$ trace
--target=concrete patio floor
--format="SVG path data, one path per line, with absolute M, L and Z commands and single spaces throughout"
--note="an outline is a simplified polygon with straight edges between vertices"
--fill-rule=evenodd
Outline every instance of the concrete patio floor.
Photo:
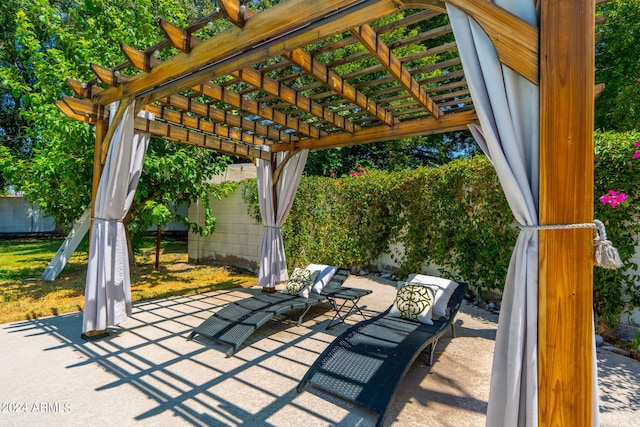
M 112 426 L 169 426 L 192 425 L 227 426 L 373 426 L 377 415 L 361 408 L 351 407 L 309 392 L 296 393 L 295 386 L 318 355 L 346 326 L 340 325 L 327 332 L 324 328 L 332 315 L 328 304 L 315 307 L 307 315 L 302 325 L 297 326 L 294 318 L 269 322 L 253 335 L 233 357 L 227 358 L 220 347 L 203 339 L 185 340 L 191 330 L 222 305 L 260 290 L 255 288 L 223 291 L 136 303 L 132 317 L 103 340 L 85 343 L 81 338 L 81 313 L 65 315 L 0 325 L 0 425 L 5 426 Z M 497 316 L 464 303 L 456 321 L 457 337 L 452 340 L 449 331 L 437 346 L 434 366 L 426 366 L 422 357 L 412 366 L 389 412 L 388 423 L 393 426 L 484 426 Z M 640 362 L 598 349 L 601 425 L 616 427 L 640 425 Z M 395 294 L 395 284 L 376 277 L 351 276 L 344 286 L 373 289 L 373 293 L 363 298 L 360 304 L 367 316 L 382 311 L 391 303 Z M 354 314 L 346 323 L 358 322 L 359 316 Z

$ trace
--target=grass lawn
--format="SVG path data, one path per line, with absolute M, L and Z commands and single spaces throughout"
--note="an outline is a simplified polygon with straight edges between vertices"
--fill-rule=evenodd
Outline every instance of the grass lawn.
M 62 243 L 63 239 L 23 239 L 21 240 L 0 240 L 0 323 L 4 323 L 77 311 L 82 311 L 84 302 L 84 290 L 87 262 L 87 249 L 81 247 L 74 253 L 61 273 L 54 282 L 46 282 L 39 278 L 42 273 Z M 257 282 L 257 277 L 248 272 L 230 269 L 220 265 L 198 264 L 188 264 L 187 241 L 162 241 L 159 272 L 154 270 L 155 258 L 155 240 L 149 238 L 136 256 L 137 265 L 131 265 L 131 288 L 133 301 L 203 292 L 229 288 L 254 286 Z

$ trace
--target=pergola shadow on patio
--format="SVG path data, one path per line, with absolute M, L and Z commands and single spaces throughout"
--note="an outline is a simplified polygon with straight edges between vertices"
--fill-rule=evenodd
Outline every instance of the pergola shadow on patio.
M 106 340 L 85 342 L 76 334 L 81 321 L 79 313 L 16 323 L 2 326 L 3 343 L 22 341 L 25 345 L 13 355 L 19 360 L 28 354 L 38 359 L 38 365 L 18 364 L 5 382 L 8 387 L 1 394 L 12 392 L 12 400 L 54 402 L 69 406 L 69 410 L 56 413 L 35 413 L 12 414 L 9 422 L 38 424 L 41 420 L 51 426 L 110 422 L 119 425 L 232 425 L 265 426 L 333 425 L 346 426 L 375 424 L 376 414 L 310 393 L 299 394 L 294 390 L 300 378 L 319 354 L 347 325 L 341 325 L 330 331 L 324 330 L 331 316 L 326 310 L 318 309 L 299 327 L 293 320 L 269 322 L 232 358 L 199 343 L 185 339 L 192 327 L 222 305 L 243 297 L 259 289 L 237 289 L 136 303 L 131 317 Z M 447 347 L 446 353 L 437 352 L 438 367 L 429 367 L 423 362 L 416 363 L 410 372 L 391 412 L 398 425 L 412 425 L 425 417 L 437 425 L 457 421 L 455 425 L 481 425 L 485 416 L 491 353 L 495 331 L 495 318 L 485 323 L 464 314 L 458 322 L 458 337 L 449 345 L 450 333 L 445 336 L 439 348 Z M 364 302 L 367 315 L 376 314 L 387 305 L 395 293 L 394 284 L 359 279 L 359 285 L 375 289 L 377 295 L 369 295 Z M 473 356 L 461 345 L 482 349 L 483 359 Z M 37 378 L 42 385 L 38 387 L 21 387 L 17 380 L 23 384 Z M 469 363 L 460 358 L 476 359 Z M 478 378 L 460 380 L 471 375 Z
M 77 334 L 81 324 L 81 313 L 17 322 L 0 326 L 0 361 L 11 368 L 1 372 L 0 402 L 46 403 L 48 410 L 2 413 L 3 424 L 63 426 L 84 425 L 117 425 L 300 426 L 373 426 L 378 415 L 359 408 L 351 408 L 311 393 L 299 394 L 294 390 L 300 378 L 318 355 L 347 325 L 339 325 L 332 332 L 324 329 L 331 315 L 320 308 L 299 327 L 294 321 L 271 322 L 232 358 L 199 343 L 185 339 L 192 326 L 222 305 L 258 290 L 254 287 L 134 303 L 132 317 L 104 341 L 84 342 Z M 464 304 L 457 320 L 455 340 L 447 333 L 437 348 L 435 365 L 427 366 L 424 359 L 419 359 L 410 370 L 390 411 L 389 426 L 481 426 L 485 421 L 492 353 L 497 327 L 495 314 Z M 640 386 L 635 379 L 640 373 L 640 362 L 606 351 L 599 351 L 599 369 L 603 426 L 632 425 L 639 415 Z M 353 277 L 349 284 L 375 289 L 363 302 L 368 316 L 383 309 L 394 296 L 393 282 Z
M 288 277 L 280 228 L 291 206 L 309 150 L 327 149 L 469 128 L 494 165 L 517 223 L 522 227 L 507 278 L 497 338 L 487 425 L 597 424 L 598 405 L 592 313 L 593 137 L 595 1 L 522 0 L 410 0 L 288 0 L 255 14 L 247 1 L 218 0 L 219 12 L 186 29 L 161 21 L 166 39 L 143 51 L 122 45 L 125 62 L 112 66 L 90 65 L 97 77 L 87 82 L 68 81 L 75 95 L 57 102 L 60 109 L 71 118 L 96 124 L 93 193 L 93 225 L 82 332 L 92 334 L 124 321 L 131 312 L 125 232 L 122 223 L 135 192 L 149 137 L 153 135 L 251 159 L 257 164 L 261 214 L 265 228 L 258 284 L 269 290 Z M 228 21 L 228 28 L 214 35 L 206 31 L 208 21 L 216 19 Z M 537 225 L 554 227 L 538 231 Z

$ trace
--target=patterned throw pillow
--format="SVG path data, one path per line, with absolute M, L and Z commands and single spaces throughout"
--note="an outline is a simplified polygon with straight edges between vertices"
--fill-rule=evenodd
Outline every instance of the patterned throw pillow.
M 300 268 L 296 268 L 291 275 L 285 287 L 284 292 L 290 295 L 297 295 L 305 298 L 309 298 L 310 289 L 313 282 L 312 273 L 310 270 Z
M 413 274 L 408 277 L 407 282 L 408 282 L 430 286 L 434 288 L 436 292 L 435 297 L 435 302 L 433 305 L 433 316 L 444 316 L 447 312 L 448 303 L 455 290 L 458 286 L 458 283 L 447 279 L 431 276 L 419 274 Z
M 396 298 L 393 305 L 390 310 L 389 315 L 393 317 L 398 317 L 431 325 L 433 324 L 432 317 L 432 310 L 435 298 L 435 291 L 432 287 L 405 282 L 398 290 Z

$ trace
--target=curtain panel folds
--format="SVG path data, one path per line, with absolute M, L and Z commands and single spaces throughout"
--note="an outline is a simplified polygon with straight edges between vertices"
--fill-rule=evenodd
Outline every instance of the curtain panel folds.
M 493 163 L 511 209 L 517 222 L 523 225 L 538 225 L 539 88 L 501 64 L 492 42 L 476 21 L 455 7 L 447 6 L 470 90 L 479 117 L 480 127 L 470 126 L 472 134 Z M 502 301 L 495 347 L 486 426 L 537 426 L 538 407 L 537 368 L 538 254 L 538 233 L 534 231 L 520 231 L 509 266 Z M 530 23 L 538 26 L 534 3 L 513 0 L 495 2 Z
M 280 152 L 275 155 L 275 163 L 260 159 L 256 159 L 259 203 L 264 229 L 261 251 L 258 285 L 269 288 L 275 287 L 278 282 L 288 280 L 288 276 L 284 246 L 280 228 L 286 219 L 291 209 L 293 202 L 308 155 L 309 149 L 303 149 L 290 156 L 290 152 Z M 274 188 L 273 181 L 274 172 L 282 165 L 279 177 Z
M 83 316 L 83 332 L 103 330 L 110 326 L 120 324 L 131 315 L 131 302 L 129 260 L 125 228 L 122 222 L 130 207 L 139 181 L 150 137 L 150 133 L 134 131 L 134 107 L 132 103 L 125 111 L 113 135 L 97 191 L 85 289 L 85 304 Z M 116 104 L 111 104 L 110 109 L 111 117 L 116 116 Z

